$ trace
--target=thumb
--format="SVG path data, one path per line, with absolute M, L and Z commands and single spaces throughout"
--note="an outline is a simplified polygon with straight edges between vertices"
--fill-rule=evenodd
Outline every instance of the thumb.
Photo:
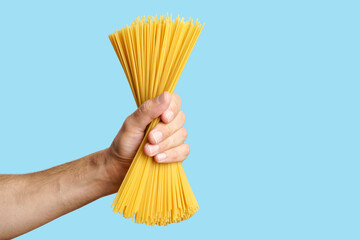
M 136 130 L 139 131 L 143 132 L 148 124 L 153 120 L 161 115 L 164 111 L 168 109 L 171 100 L 171 96 L 169 92 L 164 92 L 164 93 L 155 98 L 146 101 L 133 113 L 125 120 L 127 126 Z

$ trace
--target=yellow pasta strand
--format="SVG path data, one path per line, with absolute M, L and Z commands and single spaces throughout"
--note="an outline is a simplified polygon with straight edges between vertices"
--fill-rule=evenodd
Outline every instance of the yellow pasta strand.
M 196 20 L 195 24 L 191 18 L 186 22 L 178 16 L 174 21 L 168 14 L 158 17 L 139 17 L 129 25 L 108 36 L 124 71 L 138 108 L 146 100 L 156 97 L 166 91 L 173 92 L 187 61 L 204 26 Z M 135 218 L 135 223 L 144 223 L 150 225 L 165 225 L 190 218 L 199 208 L 198 204 L 188 181 L 181 163 L 158 164 L 150 157 L 146 156 L 143 151 L 150 130 L 161 120 L 157 118 L 149 124 L 139 148 L 125 177 L 112 204 L 113 211 L 121 214 L 126 218 Z

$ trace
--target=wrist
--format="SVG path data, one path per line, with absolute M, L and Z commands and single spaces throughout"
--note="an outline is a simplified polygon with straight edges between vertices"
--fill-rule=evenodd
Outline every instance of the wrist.
M 116 156 L 110 151 L 112 150 L 108 148 L 99 152 L 100 170 L 101 168 L 100 174 L 100 178 L 106 190 L 105 196 L 106 195 L 112 194 L 117 192 L 125 176 L 130 165 L 129 161 L 123 161 Z

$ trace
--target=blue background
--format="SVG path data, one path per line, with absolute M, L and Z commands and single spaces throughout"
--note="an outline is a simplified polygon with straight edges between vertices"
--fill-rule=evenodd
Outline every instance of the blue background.
M 183 99 L 182 107 L 187 116 L 188 141 L 193 150 L 183 165 L 200 206 L 198 213 L 185 222 L 164 227 L 152 227 L 135 224 L 112 212 L 111 205 L 114 195 L 103 198 L 27 234 L 18 239 L 285 239 L 360 239 L 360 197 L 359 193 L 360 147 L 359 110 L 360 70 L 359 4 L 354 1 L 211 1 L 204 2 L 194 1 L 104 1 L 92 2 L 62 1 L 57 3 L 26 1 L 1 1 L 0 7 L 0 173 L 25 173 L 45 169 L 83 156 L 108 147 L 127 115 L 134 111 L 136 106 L 121 66 L 107 37 L 111 33 L 134 20 L 137 16 L 170 13 L 197 18 L 206 24 L 175 90 Z

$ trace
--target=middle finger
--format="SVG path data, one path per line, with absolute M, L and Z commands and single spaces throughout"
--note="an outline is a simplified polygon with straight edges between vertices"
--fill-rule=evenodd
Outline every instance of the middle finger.
M 185 123 L 186 118 L 184 112 L 180 110 L 178 114 L 176 116 L 174 120 L 167 124 L 161 122 L 156 125 L 150 132 L 148 136 L 148 139 L 151 144 L 158 144 L 165 139 L 171 135 L 183 126 Z

